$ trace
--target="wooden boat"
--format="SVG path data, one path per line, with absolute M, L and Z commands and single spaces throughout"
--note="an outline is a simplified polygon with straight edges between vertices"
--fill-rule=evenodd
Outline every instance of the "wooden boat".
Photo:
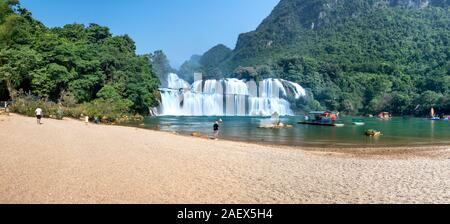
M 342 127 L 345 125 L 341 123 L 336 123 L 338 115 L 338 113 L 337 112 L 319 111 L 314 111 L 309 113 L 309 116 L 305 116 L 305 120 L 297 123 L 306 125 L 323 126 Z

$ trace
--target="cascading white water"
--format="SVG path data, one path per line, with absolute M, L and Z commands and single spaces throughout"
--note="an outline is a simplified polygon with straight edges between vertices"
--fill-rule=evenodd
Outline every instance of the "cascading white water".
M 276 112 L 282 116 L 289 115 L 293 115 L 290 104 L 286 99 L 288 94 L 292 94 L 297 99 L 306 95 L 306 92 L 299 84 L 280 79 L 267 79 L 260 82 L 258 86 L 255 82 L 246 82 L 242 80 L 232 79 L 197 81 L 190 85 L 175 74 L 168 74 L 168 88 L 160 88 L 162 104 L 160 110 L 160 116 L 270 116 Z

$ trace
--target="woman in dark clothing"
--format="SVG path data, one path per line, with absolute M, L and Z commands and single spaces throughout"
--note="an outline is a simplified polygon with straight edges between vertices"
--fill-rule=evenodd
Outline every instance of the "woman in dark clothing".
M 219 123 L 220 122 L 216 121 L 213 127 L 214 135 L 214 137 L 217 141 L 219 134 Z

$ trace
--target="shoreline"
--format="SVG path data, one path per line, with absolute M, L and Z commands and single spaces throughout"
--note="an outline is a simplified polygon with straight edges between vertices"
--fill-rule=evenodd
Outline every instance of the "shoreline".
M 300 145 L 276 144 L 268 143 L 259 143 L 255 141 L 250 141 L 224 138 L 220 138 L 219 141 L 225 141 L 249 144 L 251 144 L 276 148 L 290 148 L 303 150 L 308 151 L 324 151 L 335 152 L 336 150 L 357 151 L 365 151 L 369 149 L 380 152 L 381 151 L 404 150 L 409 149 L 417 150 L 438 149 L 443 149 L 450 148 L 450 144 L 446 143 L 420 143 L 408 145 L 399 144 L 397 145 L 388 145 L 390 144 L 382 145 L 383 144 L 375 145 L 369 145 L 347 144 L 349 145 L 341 144 L 336 144 L 327 146 L 326 144 L 318 144 L 314 145 L 310 144 Z M 102 123 L 96 124 L 89 122 L 89 125 L 94 125 L 110 127 L 116 127 L 137 128 L 143 130 L 165 133 L 171 134 L 177 136 L 181 136 L 199 139 L 205 139 L 212 140 L 210 135 L 204 135 L 201 132 L 202 135 L 198 137 L 190 135 L 193 133 L 174 132 L 154 129 L 132 124 L 127 125 L 126 123 L 122 124 L 113 123 L 111 124 Z M 77 122 L 84 123 L 83 120 L 70 117 L 66 117 L 58 121 L 66 120 L 72 120 Z M 15 113 L 10 113 L 11 115 L 20 116 L 28 118 L 35 118 L 24 115 Z M 57 121 L 59 119 L 49 118 L 43 118 L 46 120 L 53 120 Z
M 339 145 L 322 147 L 318 146 L 303 146 L 276 144 L 267 144 L 241 140 L 219 139 L 220 142 L 239 143 L 257 147 L 266 147 L 274 149 L 295 150 L 304 152 L 329 154 L 333 153 L 337 155 L 343 155 L 345 154 L 364 157 L 367 156 L 403 156 L 401 155 L 410 156 L 427 156 L 427 155 L 435 157 L 438 153 L 448 151 L 450 160 L 450 145 L 440 144 L 395 146 L 367 146 L 369 147 L 361 146 L 350 146 L 346 147 Z M 179 136 L 188 138 L 197 139 L 204 141 L 215 141 L 207 136 L 196 137 L 188 134 L 184 134 L 139 127 L 115 125 L 119 127 L 136 128 L 144 130 L 163 133 L 175 136 Z
M 304 152 L 331 153 L 335 153 L 339 155 L 348 154 L 358 156 L 368 156 L 372 155 L 377 156 L 387 156 L 391 155 L 395 156 L 404 155 L 414 155 L 427 156 L 423 153 L 432 152 L 439 152 L 449 150 L 449 157 L 450 155 L 450 144 L 447 145 L 443 143 L 435 144 L 428 144 L 402 145 L 375 145 L 371 146 L 355 145 L 350 145 L 346 146 L 342 145 L 322 146 L 298 145 L 272 144 L 259 143 L 253 141 L 237 140 L 223 138 L 218 140 L 219 142 L 239 143 L 276 149 L 299 150 Z M 88 125 L 108 127 L 120 127 L 134 129 L 138 129 L 146 131 L 168 134 L 173 136 L 177 136 L 207 141 L 216 141 L 208 135 L 203 135 L 199 137 L 193 136 L 188 133 L 183 133 L 159 130 L 138 126 L 118 124 L 102 124 L 104 123 L 95 124 L 90 122 Z M 50 118 L 45 118 L 45 120 L 62 121 L 74 121 L 85 125 L 85 122 L 78 119 L 68 117 L 61 120 Z M 10 113 L 10 116 L 15 116 L 36 119 L 33 117 L 28 117 L 28 116 L 15 113 Z M 6 115 L 0 115 L 0 117 Z
M 369 148 L 358 151 L 335 149 L 331 151 L 318 148 L 282 147 L 222 140 L 217 141 L 133 127 L 86 124 L 75 119 L 45 120 L 43 125 L 36 125 L 34 118 L 11 114 L 11 116 L 0 116 L 0 190 L 0 203 L 13 204 L 19 203 L 70 204 L 216 204 L 315 204 L 354 203 L 358 204 L 401 203 L 450 203 L 450 147 L 426 147 L 410 149 L 406 148 L 388 148 L 375 152 Z
M 425 143 L 406 145 L 371 145 L 367 146 L 363 145 L 351 145 L 337 144 L 333 145 L 317 144 L 314 147 L 312 144 L 298 145 L 279 144 L 265 143 L 259 143 L 255 141 L 249 141 L 223 138 L 219 140 L 222 141 L 237 142 L 241 143 L 252 144 L 260 146 L 266 146 L 276 148 L 287 148 L 302 149 L 308 151 L 312 151 L 316 150 L 325 151 L 330 150 L 330 151 L 351 149 L 352 150 L 365 150 L 369 148 L 372 149 L 379 150 L 386 149 L 390 150 L 401 149 L 420 149 L 437 148 L 441 148 L 450 147 L 450 144 L 442 143 L 431 143 L 429 144 Z M 175 133 L 168 131 L 156 130 L 148 128 L 136 127 L 141 129 L 159 132 L 169 133 L 170 134 L 189 137 L 196 138 L 205 139 L 210 136 L 196 137 L 191 135 L 187 133 Z M 129 126 L 118 125 L 116 126 L 129 127 L 133 126 Z
M 375 149 L 390 148 L 410 148 L 439 147 L 443 147 L 450 146 L 450 141 L 446 140 L 443 136 L 434 139 L 432 138 L 423 137 L 415 139 L 413 132 L 412 136 L 390 135 L 391 133 L 387 134 L 375 143 L 368 143 L 375 139 L 370 139 L 370 137 L 362 138 L 364 132 L 361 131 L 361 136 L 352 136 L 356 139 L 355 141 L 349 140 L 340 141 L 339 139 L 333 142 L 326 139 L 317 140 L 313 139 L 309 142 L 307 140 L 303 141 L 270 141 L 272 140 L 265 141 L 264 136 L 259 137 L 262 139 L 254 138 L 252 136 L 244 137 L 240 137 L 233 134 L 225 134 L 221 136 L 221 139 L 237 142 L 262 145 L 268 145 L 276 147 L 293 147 L 309 149 L 319 148 L 320 149 L 334 149 L 338 148 L 343 149 L 352 149 L 371 148 Z M 159 131 L 170 133 L 175 133 L 186 136 L 190 136 L 194 133 L 201 135 L 200 137 L 210 136 L 213 134 L 204 130 L 196 129 L 192 129 L 192 131 L 186 131 L 190 129 L 181 127 L 179 131 L 171 127 L 171 123 L 162 123 L 147 121 L 145 124 L 141 123 L 118 124 L 122 126 L 136 127 L 148 130 Z M 167 116 L 168 120 L 180 118 L 180 119 L 189 118 L 191 117 L 185 117 Z M 220 117 L 205 117 L 205 120 L 210 120 L 217 119 Z M 289 124 L 293 125 L 296 129 L 296 122 L 291 120 Z M 287 135 L 291 138 L 295 138 L 295 136 Z M 199 121 L 194 120 L 198 122 L 203 122 L 204 120 Z M 260 135 L 264 135 L 260 133 L 254 132 Z M 268 136 L 270 137 L 277 138 L 274 136 Z M 255 117 L 247 117 L 251 119 Z M 348 132 L 347 128 L 344 132 Z M 282 138 L 287 136 L 279 136 Z M 149 126 L 147 122 L 151 123 Z
M 289 149 L 294 150 L 300 150 L 310 152 L 320 152 L 351 153 L 375 154 L 378 155 L 385 153 L 389 154 L 393 153 L 414 154 L 414 151 L 410 151 L 408 150 L 429 151 L 437 151 L 450 149 L 450 144 L 443 143 L 429 144 L 425 143 L 406 145 L 372 145 L 368 146 L 362 145 L 332 145 L 328 146 L 322 145 L 315 146 L 309 145 L 294 145 L 280 144 L 260 143 L 253 141 L 238 140 L 234 139 L 220 138 L 219 141 L 226 142 L 240 143 L 265 147 Z M 180 136 L 197 139 L 208 140 L 212 141 L 211 136 L 209 135 L 203 135 L 203 133 L 198 133 L 202 136 L 192 136 L 192 133 L 188 133 L 167 131 L 131 125 L 112 125 L 100 124 L 98 125 L 123 127 L 130 128 L 136 128 L 149 131 L 164 133 L 176 136 Z

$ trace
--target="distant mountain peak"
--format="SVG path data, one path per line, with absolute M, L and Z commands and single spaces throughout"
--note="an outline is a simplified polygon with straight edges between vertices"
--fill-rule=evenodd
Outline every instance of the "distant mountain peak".
M 200 60 L 200 62 L 203 66 L 208 67 L 215 67 L 225 60 L 230 57 L 232 53 L 232 49 L 231 49 L 226 46 L 222 44 L 218 44 L 209 50 L 205 53 L 204 54 Z

